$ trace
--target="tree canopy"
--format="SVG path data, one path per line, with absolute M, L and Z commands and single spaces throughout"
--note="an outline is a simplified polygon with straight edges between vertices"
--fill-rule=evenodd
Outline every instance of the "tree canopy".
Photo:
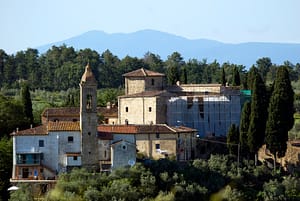
M 288 141 L 288 131 L 293 127 L 294 121 L 294 105 L 293 107 L 294 94 L 289 77 L 288 69 L 284 66 L 278 68 L 274 84 L 274 88 L 270 100 L 270 104 L 268 110 L 268 117 L 266 129 L 266 141 L 267 147 L 276 158 L 276 153 L 280 157 L 284 156 L 286 151 L 287 146 L 286 142 Z

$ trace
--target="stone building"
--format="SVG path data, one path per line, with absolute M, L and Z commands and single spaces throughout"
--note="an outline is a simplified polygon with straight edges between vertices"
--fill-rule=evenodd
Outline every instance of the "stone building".
M 206 136 L 210 135 L 225 136 L 231 124 L 239 125 L 241 106 L 240 91 L 236 88 L 222 86 L 219 84 L 188 84 L 182 85 L 178 83 L 174 86 L 165 86 L 165 78 L 164 74 L 153 72 L 142 68 L 129 73 L 124 74 L 125 80 L 125 95 L 118 98 L 118 116 L 119 124 L 166 124 L 170 126 L 176 126 L 180 125 L 192 128 L 197 129 L 199 136 Z
M 79 121 L 78 120 L 78 114 L 74 114 L 77 109 L 73 108 L 63 109 L 57 110 L 53 109 L 47 110 L 45 119 L 45 112 L 42 116 L 42 125 L 37 127 L 15 132 L 12 134 L 13 140 L 13 172 L 12 179 L 52 178 L 59 173 L 68 171 L 74 167 L 83 167 L 92 170 L 97 170 L 99 166 L 98 139 L 98 133 L 97 129 L 98 123 L 96 97 L 96 81 L 89 65 L 87 65 L 84 73 L 80 82 L 80 98 Z M 69 113 L 61 113 L 69 110 Z
M 125 95 L 118 97 L 118 108 L 109 104 L 104 108 L 97 108 L 97 85 L 96 80 L 88 64 L 80 81 L 80 107 L 60 108 L 47 108 L 42 115 L 42 125 L 32 128 L 12 133 L 13 143 L 13 171 L 12 180 L 48 179 L 54 178 L 60 173 L 68 171 L 75 167 L 83 167 L 89 170 L 99 170 L 104 171 L 121 166 L 132 165 L 135 161 L 135 155 L 156 159 L 169 157 L 178 160 L 193 160 L 196 147 L 195 139 L 197 135 L 226 135 L 227 130 L 232 123 L 239 124 L 240 107 L 240 97 L 239 90 L 219 85 L 186 85 L 166 86 L 164 74 L 151 71 L 142 68 L 135 71 L 124 74 L 125 84 Z M 98 120 L 99 115 L 103 117 L 102 122 Z
M 136 160 L 136 144 L 134 143 L 128 142 L 124 140 L 120 140 L 118 141 L 114 141 L 111 145 L 111 168 L 113 169 L 118 167 L 127 166 L 132 166 L 135 164 Z
M 99 125 L 98 128 L 99 134 L 104 135 L 108 135 L 113 136 L 113 140 L 118 142 L 123 140 L 136 145 L 137 152 L 140 157 L 150 158 L 154 159 L 167 158 L 172 158 L 180 161 L 193 159 L 194 157 L 196 142 L 196 131 L 197 130 L 181 126 L 171 127 L 165 124 L 142 125 L 132 124 L 125 125 Z

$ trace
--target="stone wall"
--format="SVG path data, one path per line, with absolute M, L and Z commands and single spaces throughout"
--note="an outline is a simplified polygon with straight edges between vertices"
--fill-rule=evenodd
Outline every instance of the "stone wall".
M 157 110 L 156 97 L 132 97 L 130 98 L 122 98 L 119 102 L 119 124 L 125 124 L 126 120 L 127 120 L 129 124 L 151 124 L 149 123 L 158 124 L 156 116 L 157 114 Z
M 130 165 L 131 162 L 135 163 L 136 157 L 136 148 L 135 144 L 128 143 L 124 141 L 121 142 L 113 145 L 112 146 L 112 168 L 114 169 L 119 167 L 123 167 L 129 165 Z
M 138 78 L 140 77 L 136 78 L 137 77 L 133 78 L 129 78 L 131 77 L 127 78 L 126 76 L 125 81 L 125 95 L 127 95 L 139 93 L 145 91 L 145 82 L 144 78 Z

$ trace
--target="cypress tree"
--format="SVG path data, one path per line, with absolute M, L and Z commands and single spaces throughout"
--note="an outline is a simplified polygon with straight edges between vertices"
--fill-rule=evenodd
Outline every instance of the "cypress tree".
M 221 78 L 221 82 L 222 86 L 226 86 L 226 79 L 225 70 L 223 66 L 222 71 Z
M 234 124 L 232 124 L 229 129 L 227 136 L 227 146 L 230 154 L 238 155 L 237 154 L 237 146 L 239 143 L 239 128 Z
M 28 84 L 26 83 L 24 84 L 23 85 L 23 86 L 21 90 L 21 94 L 23 107 L 23 112 L 26 118 L 28 119 L 30 124 L 33 124 L 33 121 L 34 117 L 33 119 L 32 104 L 31 97 Z
M 250 122 L 248 132 L 248 145 L 250 150 L 250 154 L 255 155 L 255 163 L 257 158 L 257 153 L 259 149 L 263 144 L 264 143 L 265 131 L 267 115 L 267 103 L 268 105 L 267 97 L 266 88 L 262 79 L 259 73 L 255 72 L 254 75 L 254 82 L 252 85 L 252 91 L 251 96 L 252 94 L 251 103 L 251 109 Z
M 242 110 L 240 124 L 240 141 L 239 139 L 241 146 L 241 153 L 244 155 L 248 155 L 249 151 L 248 142 L 248 135 L 247 135 L 249 127 L 250 121 L 251 108 L 251 104 L 248 100 L 247 102 L 245 102 Z
M 233 75 L 232 86 L 240 86 L 241 82 L 240 84 L 240 77 L 239 72 L 236 66 L 233 68 Z
M 182 69 L 181 78 L 182 79 L 180 79 L 183 84 L 187 84 L 187 72 L 186 67 L 183 67 Z
M 253 66 L 252 66 L 249 71 L 247 77 L 247 86 L 249 90 L 252 90 L 253 86 L 252 88 L 253 85 L 256 74 L 257 74 L 259 73 L 257 68 Z
M 277 154 L 280 158 L 284 156 L 287 148 L 288 135 L 288 131 L 293 127 L 294 121 L 293 115 L 294 113 L 294 108 L 293 104 L 294 98 L 294 93 L 291 84 L 288 71 L 286 67 L 282 66 L 277 69 L 276 77 L 274 83 L 274 88 L 270 100 L 268 111 L 268 118 L 266 126 L 266 146 L 274 156 L 274 164 L 276 161 Z

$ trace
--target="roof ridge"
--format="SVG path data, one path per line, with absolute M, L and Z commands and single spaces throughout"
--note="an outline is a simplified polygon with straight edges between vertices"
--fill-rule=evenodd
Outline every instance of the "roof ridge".
M 171 127 L 166 124 L 161 124 L 163 125 L 172 131 L 176 133 L 177 133 L 177 131 Z
M 148 74 L 147 74 L 145 69 L 142 67 L 141 70 L 144 75 L 144 76 L 148 76 Z

